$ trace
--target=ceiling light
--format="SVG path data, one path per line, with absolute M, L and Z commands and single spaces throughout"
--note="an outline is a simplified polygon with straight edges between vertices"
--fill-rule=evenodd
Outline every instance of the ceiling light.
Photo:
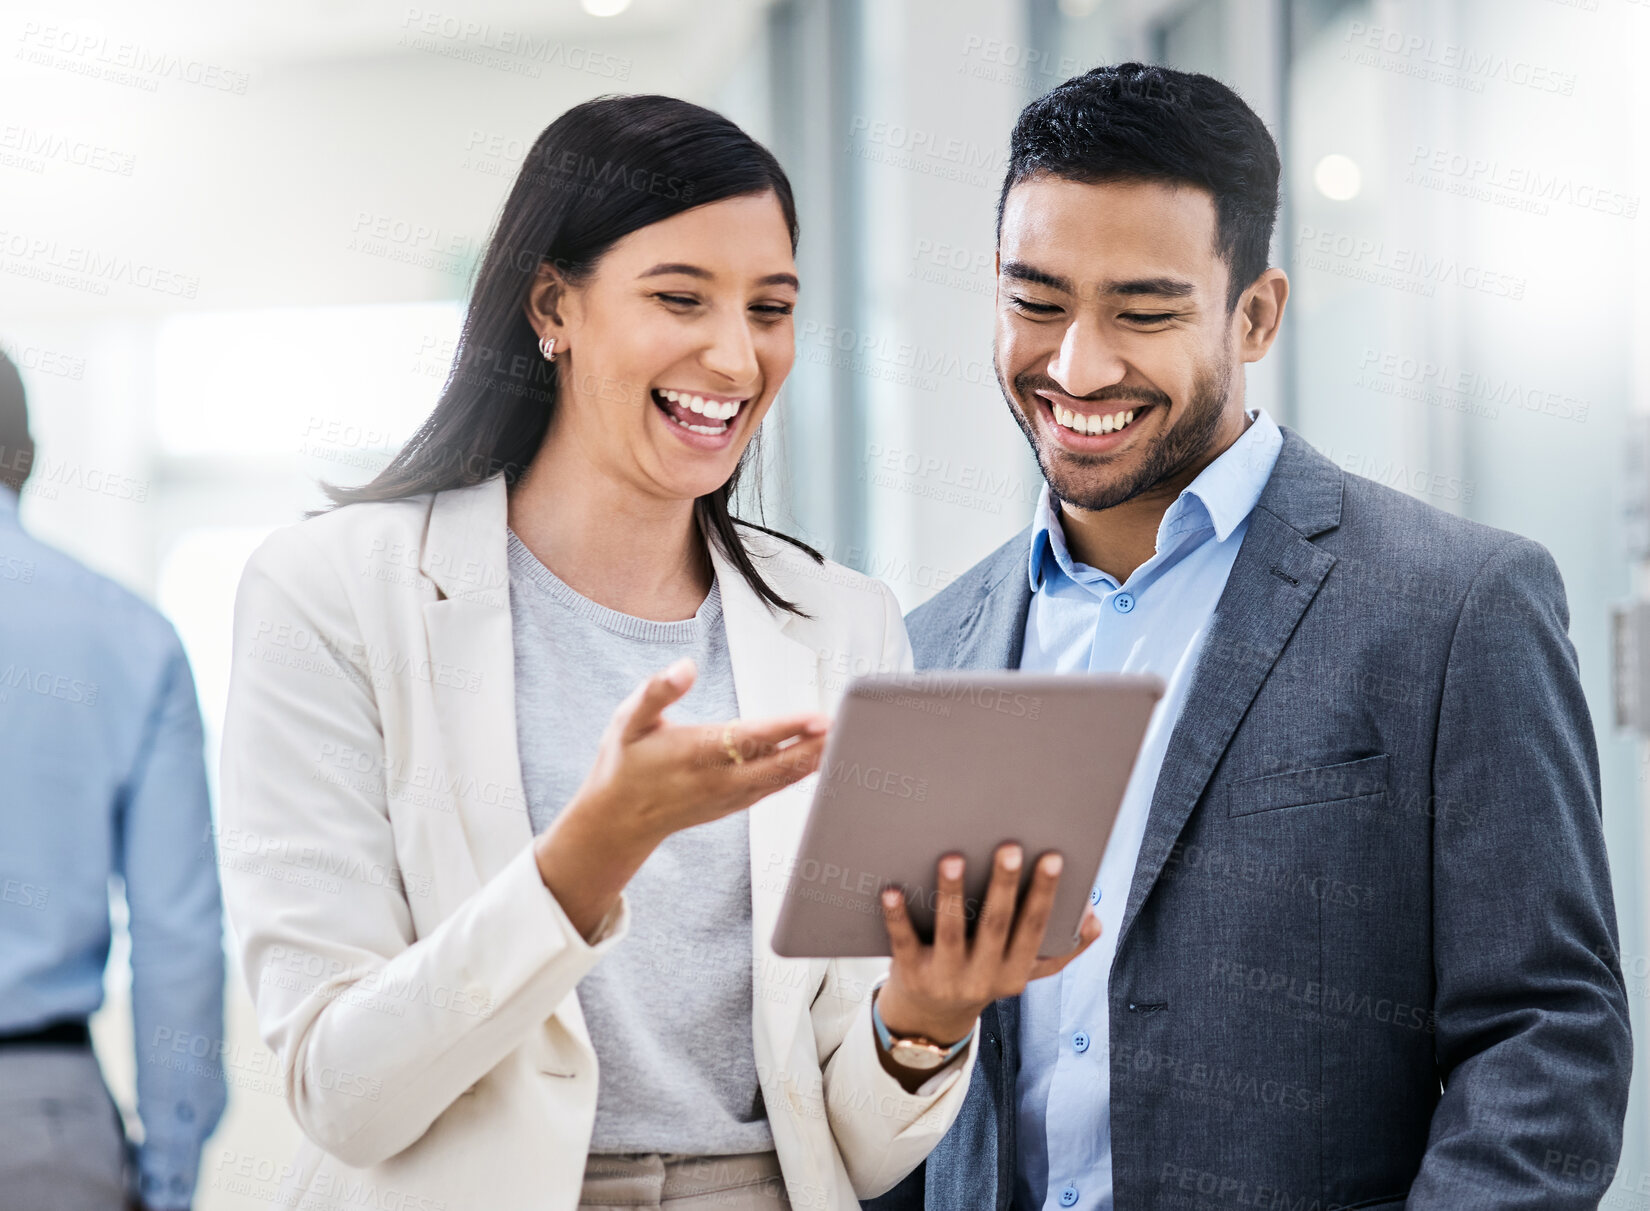
M 1319 192 L 1329 199 L 1337 201 L 1348 201 L 1356 197 L 1361 192 L 1362 176 L 1358 164 L 1348 156 L 1336 153 L 1321 158 L 1313 171 L 1313 181 Z

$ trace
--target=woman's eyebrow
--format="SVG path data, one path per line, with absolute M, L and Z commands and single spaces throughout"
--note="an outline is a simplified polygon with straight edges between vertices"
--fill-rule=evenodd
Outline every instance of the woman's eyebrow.
M 638 275 L 639 278 L 667 275 L 682 275 L 704 280 L 713 280 L 715 276 L 712 272 L 702 267 L 684 263 L 660 263 Z M 799 281 L 795 274 L 784 272 L 766 275 L 756 281 L 757 286 L 786 285 L 799 288 Z
M 683 275 L 708 280 L 715 277 L 710 271 L 701 267 L 683 263 L 659 263 L 637 276 L 641 278 L 664 275 Z

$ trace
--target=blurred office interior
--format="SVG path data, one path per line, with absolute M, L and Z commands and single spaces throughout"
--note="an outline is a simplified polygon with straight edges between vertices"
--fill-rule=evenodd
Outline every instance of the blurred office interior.
M 993 217 L 1011 123 L 1023 103 L 1090 65 L 1136 57 L 1214 74 L 1236 87 L 1269 123 L 1285 156 L 1285 199 L 1273 255 L 1294 282 L 1285 335 L 1247 380 L 1248 395 L 1340 463 L 1450 511 L 1535 538 L 1553 551 L 1568 586 L 1572 632 L 1597 729 L 1623 953 L 1639 1050 L 1650 1036 L 1650 853 L 1644 740 L 1616 719 L 1634 713 L 1632 685 L 1613 686 L 1612 611 L 1645 594 L 1647 469 L 1642 438 L 1650 408 L 1650 89 L 1650 4 L 1643 0 L 644 0 L 298 0 L 282 5 L 175 0 L 0 3 L 0 344 L 24 371 L 40 452 L 21 510 L 25 526 L 156 602 L 182 633 L 197 676 L 213 766 L 228 669 L 231 602 L 242 562 L 262 536 L 323 502 L 316 483 L 367 480 L 433 404 L 450 360 L 468 280 L 503 196 L 537 132 L 572 103 L 610 92 L 664 92 L 722 109 L 771 146 L 793 177 L 802 217 L 797 365 L 762 439 L 765 517 L 920 603 L 1028 522 L 1040 482 L 991 373 Z M 263 1207 L 295 1138 L 233 961 L 228 999 L 230 1107 L 203 1160 L 199 1208 Z M 1650 1207 L 1650 1087 L 1639 1063 L 1613 1207 Z M 117 946 L 95 1035 L 117 1097 L 131 1105 L 125 959 Z

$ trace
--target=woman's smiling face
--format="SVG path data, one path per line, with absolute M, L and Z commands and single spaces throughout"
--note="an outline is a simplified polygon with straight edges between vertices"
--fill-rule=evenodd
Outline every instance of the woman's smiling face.
M 528 316 L 541 337 L 555 337 L 560 384 L 557 413 L 547 440 L 568 441 L 594 465 L 657 498 L 695 499 L 727 483 L 795 360 L 793 313 L 798 286 L 788 224 L 776 194 L 768 192 L 709 203 L 641 228 L 615 242 L 588 277 L 570 286 L 544 270 L 529 299 Z

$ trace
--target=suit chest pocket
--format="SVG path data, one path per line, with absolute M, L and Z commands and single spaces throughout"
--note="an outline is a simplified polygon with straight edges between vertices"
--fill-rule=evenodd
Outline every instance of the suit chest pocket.
M 1237 817 L 1294 807 L 1335 803 L 1383 795 L 1387 787 L 1389 755 L 1382 753 L 1351 761 L 1246 779 L 1231 784 L 1228 790 L 1228 816 Z

